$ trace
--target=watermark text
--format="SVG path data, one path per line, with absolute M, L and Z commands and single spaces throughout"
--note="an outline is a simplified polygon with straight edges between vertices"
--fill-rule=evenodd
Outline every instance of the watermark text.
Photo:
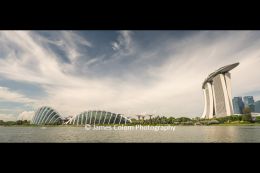
M 121 125 L 113 126 L 100 126 L 90 125 L 86 124 L 85 126 L 85 130 L 102 131 L 131 131 L 135 130 L 146 131 L 175 131 L 175 126 L 152 126 L 148 125 L 144 126 L 140 125 L 130 126 L 123 126 L 125 125 L 119 126 Z

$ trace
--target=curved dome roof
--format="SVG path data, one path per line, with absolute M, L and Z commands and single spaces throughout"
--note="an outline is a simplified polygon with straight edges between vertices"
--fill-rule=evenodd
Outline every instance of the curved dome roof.
M 125 124 L 131 122 L 131 120 L 124 116 L 120 114 L 113 113 L 104 111 L 85 111 L 71 118 L 66 124 L 76 125 L 95 124 Z
M 36 111 L 36 112 L 33 118 L 32 117 L 32 122 L 30 123 L 38 125 L 51 124 L 62 124 L 62 119 L 59 113 L 50 107 L 45 106 L 40 108 Z
M 222 67 L 217 70 L 209 75 L 204 81 L 202 85 L 202 88 L 204 88 L 206 83 L 209 82 L 211 82 L 214 77 L 219 74 L 226 73 L 239 65 L 239 63 L 240 62 L 236 63 L 225 66 Z

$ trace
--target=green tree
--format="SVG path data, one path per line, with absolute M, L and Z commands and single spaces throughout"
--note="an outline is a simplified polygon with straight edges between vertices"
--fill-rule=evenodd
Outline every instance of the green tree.
M 255 122 L 260 123 L 260 116 L 256 116 L 256 118 Z
M 243 110 L 243 114 L 241 120 L 244 121 L 252 122 L 251 110 L 250 107 L 245 107 Z
M 151 125 L 152 123 L 152 116 L 154 115 L 150 114 L 148 115 L 149 117 L 149 121 Z
M 245 107 L 243 110 L 243 114 L 250 114 L 251 116 L 251 111 L 250 107 Z
M 168 120 L 168 124 L 173 124 L 175 122 L 175 118 L 173 117 L 169 117 Z
M 238 115 L 231 115 L 229 118 L 230 121 L 239 121 L 240 119 Z
M 252 122 L 252 118 L 251 114 L 243 114 L 242 117 L 242 121 L 245 121 Z
M 191 121 L 191 119 L 186 117 L 179 117 L 181 118 L 176 118 L 176 120 L 174 121 L 179 122 L 186 122 Z
M 195 117 L 194 120 L 196 121 L 200 121 L 200 117 Z

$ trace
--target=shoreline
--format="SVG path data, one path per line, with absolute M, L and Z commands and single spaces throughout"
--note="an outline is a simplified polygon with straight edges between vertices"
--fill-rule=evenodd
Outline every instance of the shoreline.
M 118 124 L 112 125 L 114 124 L 110 125 L 94 125 L 97 126 L 180 126 L 184 127 L 189 126 L 260 126 L 260 123 L 252 123 L 238 124 L 234 124 L 230 123 L 228 124 L 219 124 L 203 125 L 181 125 L 165 124 L 159 124 L 155 125 L 145 124 L 126 125 L 125 124 L 119 125 Z M 84 126 L 67 125 L 0 125 L 0 127 L 41 127 L 39 128 L 46 127 L 86 127 Z

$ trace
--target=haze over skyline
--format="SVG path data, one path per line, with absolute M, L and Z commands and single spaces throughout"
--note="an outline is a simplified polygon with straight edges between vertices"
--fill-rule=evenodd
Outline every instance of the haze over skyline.
M 18 116 L 27 118 L 33 115 L 33 111 L 42 106 L 50 106 L 65 116 L 74 115 L 87 110 L 95 110 L 100 109 L 124 114 L 153 113 L 177 117 L 182 116 L 193 117 L 202 115 L 204 103 L 202 89 L 202 83 L 209 74 L 221 67 L 232 63 L 239 62 L 239 66 L 231 71 L 232 96 L 239 96 L 252 95 L 256 100 L 260 100 L 260 74 L 258 69 L 260 65 L 260 31 L 254 31 L 0 31 L 0 119 L 7 120 L 15 120 Z

